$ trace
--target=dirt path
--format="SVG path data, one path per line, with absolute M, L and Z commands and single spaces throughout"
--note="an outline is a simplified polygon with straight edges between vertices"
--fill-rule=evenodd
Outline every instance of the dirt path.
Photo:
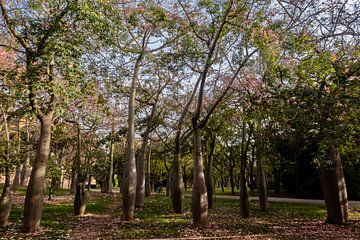
M 114 203 L 106 207 L 105 211 L 100 214 L 86 214 L 80 218 L 79 216 L 79 221 L 77 225 L 73 231 L 68 235 L 72 235 L 65 239 L 76 240 L 86 240 L 105 239 L 104 233 L 110 232 L 114 225 L 118 225 L 120 222 L 120 218 L 112 216 L 113 214 L 119 207 L 118 203 Z
M 279 197 L 268 197 L 268 201 L 270 202 L 289 203 L 309 204 L 325 204 L 324 200 L 310 199 L 287 198 Z M 215 199 L 223 199 L 238 200 L 239 198 L 239 196 L 222 195 L 217 195 L 216 194 Z M 349 206 L 360 207 L 360 201 L 348 201 Z M 258 201 L 258 197 L 249 197 L 250 201 Z M 184 196 L 191 197 L 191 195 L 189 194 L 184 194 L 186 195 Z

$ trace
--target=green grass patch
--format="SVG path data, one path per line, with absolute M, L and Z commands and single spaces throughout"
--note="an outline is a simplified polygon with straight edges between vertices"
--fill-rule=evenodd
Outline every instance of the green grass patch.
M 114 234 L 115 238 L 119 239 L 136 238 L 154 238 L 159 237 L 164 238 L 179 237 L 183 226 L 188 224 L 191 222 L 191 218 L 189 210 L 190 203 L 190 199 L 186 198 L 185 201 L 186 214 L 172 214 L 172 207 L 170 198 L 162 194 L 158 194 L 145 199 L 145 205 L 144 209 L 137 209 L 135 213 L 135 220 L 130 222 L 122 222 L 118 230 Z

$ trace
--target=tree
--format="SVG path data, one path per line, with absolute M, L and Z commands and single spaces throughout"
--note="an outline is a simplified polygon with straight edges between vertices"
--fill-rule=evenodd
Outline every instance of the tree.
M 40 137 L 26 195 L 24 213 L 23 231 L 28 232 L 38 231 L 42 212 L 44 181 L 46 166 L 50 152 L 51 126 L 61 98 L 74 97 L 78 89 L 74 88 L 66 88 L 65 82 L 74 87 L 79 79 L 79 66 L 76 61 L 80 57 L 79 38 L 82 33 L 76 24 L 80 19 L 84 20 L 91 9 L 88 4 L 76 1 L 72 2 L 44 1 L 39 1 L 15 3 L 0 1 L 1 15 L 8 35 L 12 36 L 16 41 L 15 46 L 6 46 L 10 48 L 14 48 L 22 57 L 25 70 L 22 77 L 26 83 L 30 106 L 40 123 Z M 79 17 L 80 12 L 83 16 Z
M 209 2 L 201 2 L 193 6 L 195 9 L 190 9 L 179 1 L 187 20 L 191 33 L 190 41 L 194 42 L 199 41 L 199 45 L 204 47 L 199 49 L 200 53 L 195 59 L 196 71 L 199 76 L 198 78 L 199 84 L 195 110 L 192 118 L 192 129 L 194 136 L 194 164 L 193 181 L 194 185 L 192 195 L 192 209 L 193 221 L 195 226 L 204 227 L 207 223 L 208 216 L 207 195 L 205 180 L 203 172 L 202 145 L 202 130 L 206 125 L 211 115 L 230 90 L 233 83 L 239 77 L 239 73 L 252 55 L 256 53 L 256 49 L 251 49 L 249 32 L 247 31 L 253 16 L 251 16 L 252 8 L 248 8 L 247 4 L 234 1 L 229 1 L 213 3 Z M 204 114 L 204 107 L 205 89 L 210 79 L 222 81 L 223 90 L 218 95 L 214 102 L 208 105 Z M 205 12 L 204 18 L 194 15 L 193 12 Z M 234 54 L 233 62 L 230 61 L 227 54 Z M 244 19 L 247 21 L 247 25 L 241 26 Z M 232 36 L 237 36 L 235 41 L 230 40 Z M 234 23 L 237 19 L 240 23 Z M 230 46 L 237 46 L 235 49 Z M 220 66 L 218 70 L 215 66 Z M 197 21 L 200 24 L 196 25 Z
M 10 151 L 10 135 L 7 120 L 7 115 L 2 105 L 0 104 L 1 115 L 3 119 L 4 130 L 5 136 L 5 143 L 4 154 L 1 156 L 4 160 L 5 170 L 6 175 L 5 176 L 5 182 L 3 188 L 3 189 L 0 200 L 0 226 L 6 225 L 5 224 L 9 216 L 11 209 L 11 205 L 10 184 Z

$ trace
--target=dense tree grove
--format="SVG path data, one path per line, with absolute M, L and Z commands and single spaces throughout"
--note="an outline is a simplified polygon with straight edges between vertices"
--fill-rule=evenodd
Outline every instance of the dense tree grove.
M 348 222 L 348 199 L 360 200 L 360 6 L 356 1 L 338 0 L 217 0 L 136 1 L 108 0 L 0 0 L 0 167 L 3 180 L 0 208 L 0 226 L 5 224 L 11 212 L 11 190 L 15 191 L 21 186 L 27 186 L 23 217 L 23 232 L 39 231 L 45 193 L 50 197 L 57 188 L 69 188 L 74 195 L 74 215 L 82 215 L 86 212 L 87 192 L 94 184 L 101 185 L 101 192 L 110 193 L 120 188 L 123 221 L 132 220 L 137 209 L 147 208 L 143 200 L 162 183 L 171 199 L 174 213 L 183 214 L 184 193 L 190 186 L 192 191 L 192 215 L 194 227 L 207 227 L 210 208 L 215 208 L 214 201 L 215 190 L 230 188 L 232 196 L 239 192 L 239 213 L 244 219 L 250 216 L 249 191 L 258 193 L 261 212 L 268 209 L 268 190 L 287 193 L 297 197 L 325 199 L 328 223 L 341 224 Z

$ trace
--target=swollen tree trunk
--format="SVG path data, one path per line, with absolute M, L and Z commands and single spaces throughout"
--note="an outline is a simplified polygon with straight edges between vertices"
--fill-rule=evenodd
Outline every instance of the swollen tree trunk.
M 256 156 L 257 176 L 257 186 L 259 198 L 259 202 L 260 210 L 262 211 L 266 211 L 268 207 L 267 186 L 266 177 L 265 172 L 263 167 L 262 156 L 263 147 L 262 138 L 259 134 L 254 134 L 256 147 Z
M 86 207 L 87 199 L 87 193 L 85 190 L 85 185 L 84 183 L 86 179 L 86 174 L 82 174 L 81 167 L 81 153 L 82 145 L 81 132 L 80 123 L 78 119 L 77 124 L 77 144 L 76 165 L 77 176 L 76 183 L 76 191 L 74 201 L 74 213 L 76 216 L 80 216 L 84 215 Z
M 192 202 L 192 210 L 193 222 L 195 226 L 199 227 L 203 227 L 207 225 L 208 219 L 208 202 L 207 193 L 204 174 L 203 169 L 203 164 L 201 142 L 201 129 L 197 124 L 193 122 L 194 132 L 194 162 L 193 179 Z
M 206 174 L 205 178 L 208 197 L 208 209 L 212 209 L 214 204 L 214 187 L 213 168 L 213 163 L 215 146 L 215 142 L 216 138 L 213 136 L 212 135 L 211 139 L 209 156 L 208 158 L 206 170 Z
M 136 188 L 136 192 L 135 207 L 139 208 L 143 208 L 144 207 L 145 187 L 145 168 L 146 158 L 147 148 L 150 132 L 150 130 L 149 125 L 148 127 L 143 135 L 143 139 L 141 147 L 137 156 L 136 163 L 136 171 L 137 175 Z
M 51 127 L 53 114 L 51 111 L 45 115 L 39 115 L 38 118 L 39 118 L 41 127 L 40 136 L 33 165 L 25 199 L 24 210 L 23 231 L 29 233 L 37 231 L 39 229 L 43 206 L 44 196 L 44 187 L 46 166 L 49 156 L 50 151 L 51 131 Z
M 85 214 L 87 199 L 87 193 L 85 190 L 85 186 L 83 182 L 80 182 L 77 186 L 74 202 L 74 214 L 77 216 L 82 216 Z
M 136 88 L 140 67 L 140 65 L 144 52 L 139 54 L 139 55 L 135 64 L 131 88 L 128 111 L 128 127 L 126 153 L 125 167 L 123 173 L 121 185 L 123 218 L 126 221 L 130 221 L 133 217 L 135 205 L 136 193 L 136 186 L 137 176 L 136 172 L 135 149 L 135 106 Z
M 321 183 L 322 185 L 327 213 L 326 223 L 334 224 L 343 224 L 349 221 L 348 214 L 348 203 L 347 194 L 344 176 L 343 172 L 342 165 L 338 149 L 334 144 L 329 144 L 326 154 L 331 166 L 323 166 L 320 170 Z

